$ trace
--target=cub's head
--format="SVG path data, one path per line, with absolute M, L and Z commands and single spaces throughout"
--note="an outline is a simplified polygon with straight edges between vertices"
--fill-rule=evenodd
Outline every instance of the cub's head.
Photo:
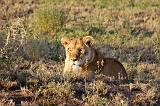
M 66 59 L 67 57 L 71 65 L 76 66 L 82 66 L 86 64 L 86 63 L 91 61 L 93 59 L 94 53 L 93 55 L 93 50 L 92 46 L 94 42 L 94 41 L 93 37 L 89 36 L 84 36 L 86 37 L 72 39 L 66 38 L 62 38 L 61 41 L 62 45 L 65 47 L 66 53 Z

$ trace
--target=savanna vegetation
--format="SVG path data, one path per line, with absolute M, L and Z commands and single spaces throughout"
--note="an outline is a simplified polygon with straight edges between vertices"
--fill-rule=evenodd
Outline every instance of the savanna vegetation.
M 29 105 L 45 105 L 88 106 L 117 106 L 140 105 L 160 105 L 160 0 L 1 0 L 0 3 L 0 105 L 20 105 L 24 106 Z M 64 65 L 65 54 L 64 49 L 60 43 L 60 38 L 64 36 L 71 37 L 77 37 L 84 36 L 87 35 L 93 36 L 96 40 L 96 48 L 100 51 L 107 57 L 117 58 L 125 67 L 129 77 L 129 84 L 123 84 L 108 80 L 104 75 L 97 75 L 93 82 L 87 82 L 84 80 L 78 80 L 74 78 L 71 80 L 63 80 L 62 73 Z

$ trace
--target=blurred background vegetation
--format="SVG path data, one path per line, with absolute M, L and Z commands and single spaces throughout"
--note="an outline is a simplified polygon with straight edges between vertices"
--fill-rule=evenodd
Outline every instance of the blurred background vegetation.
M 26 69 L 29 76 L 31 74 L 38 79 L 37 85 L 41 82 L 50 81 L 53 77 L 57 77 L 57 72 L 61 73 L 64 62 L 65 55 L 64 50 L 60 42 L 60 38 L 64 36 L 71 37 L 79 37 L 88 35 L 92 36 L 96 39 L 97 47 L 106 57 L 111 57 L 116 58 L 122 62 L 129 74 L 129 77 L 131 81 L 147 83 L 156 81 L 155 85 L 158 90 L 160 89 L 158 81 L 160 77 L 160 1 L 158 0 L 1 0 L 0 3 L 0 70 L 0 79 L 11 82 L 14 81 L 21 85 L 25 85 L 30 77 L 26 76 Z M 83 97 L 89 104 L 97 98 L 97 103 L 104 104 L 107 100 L 98 96 L 92 95 Z M 53 86 L 61 86 L 54 83 Z M 19 76 L 25 76 L 24 79 Z M 70 91 L 70 87 L 68 91 L 67 95 Z M 47 83 L 40 83 L 45 85 Z M 51 73 L 45 73 L 47 71 Z

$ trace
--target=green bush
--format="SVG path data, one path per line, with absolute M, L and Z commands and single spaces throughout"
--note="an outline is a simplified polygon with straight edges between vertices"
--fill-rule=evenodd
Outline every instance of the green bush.
M 52 3 L 46 2 L 48 3 L 45 3 L 39 6 L 40 7 L 36 10 L 35 11 L 33 15 L 33 19 L 32 24 L 33 30 L 36 35 L 42 35 L 40 34 L 45 35 L 43 34 L 47 35 L 45 34 L 50 35 L 55 35 L 55 33 L 61 29 L 63 28 L 61 27 L 63 27 L 66 20 L 66 16 L 64 12 L 62 10 L 58 10 L 55 8 L 53 3 Z

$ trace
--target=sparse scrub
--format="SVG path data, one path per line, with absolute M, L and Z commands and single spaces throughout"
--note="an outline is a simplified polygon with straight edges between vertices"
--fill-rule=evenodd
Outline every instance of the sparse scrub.
M 8 1 L 2 0 L 0 3 L 0 77 L 0 105 L 76 105 L 101 106 L 110 105 L 117 106 L 140 105 L 160 105 L 160 33 L 160 0 L 26 0 L 12 0 Z M 121 84 L 110 81 L 103 76 L 99 76 L 99 78 L 95 78 L 93 82 L 88 82 L 83 79 L 72 79 L 66 81 L 63 77 L 62 73 L 64 65 L 64 60 L 65 56 L 64 49 L 61 45 L 59 40 L 62 36 L 75 37 L 85 36 L 86 35 L 90 35 L 94 37 L 99 45 L 94 45 L 107 57 L 117 58 L 125 67 L 129 76 L 129 80 L 130 84 Z

